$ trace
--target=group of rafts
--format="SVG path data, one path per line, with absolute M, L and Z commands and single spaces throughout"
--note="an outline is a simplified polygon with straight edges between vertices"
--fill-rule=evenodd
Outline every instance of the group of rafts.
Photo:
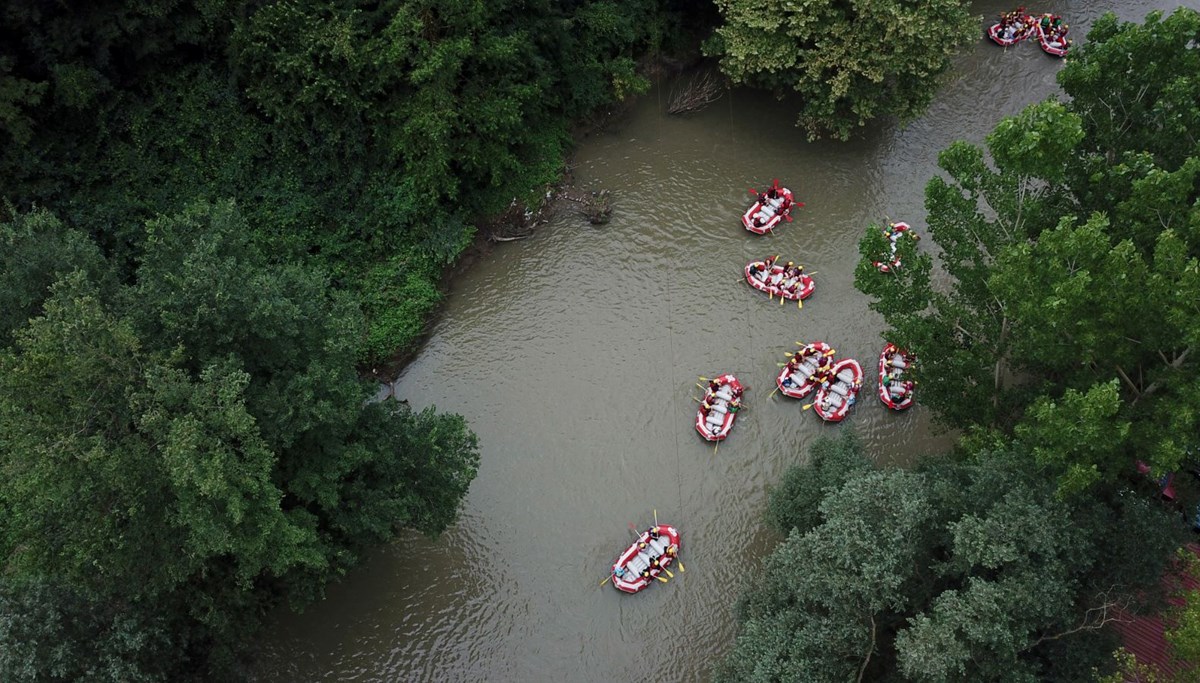
M 776 378 L 777 391 L 791 398 L 804 399 L 815 392 L 814 400 L 802 409 L 812 408 L 825 421 L 841 422 L 855 403 L 863 381 L 863 369 L 853 358 L 837 359 L 833 348 L 821 340 L 807 343 L 795 342 L 801 347 L 796 353 L 785 353 L 789 358 Z M 673 576 L 668 568 L 677 561 L 681 544 L 679 531 L 671 526 L 658 524 L 641 533 L 613 564 L 610 579 L 618 590 L 636 594 L 656 580 L 666 581 L 662 573 Z M 746 389 L 733 374 L 723 374 L 708 381 L 696 415 L 695 428 L 704 439 L 719 443 L 729 435 Z M 772 297 L 800 302 L 812 295 L 815 288 L 813 278 L 794 262 L 778 265 L 778 256 L 748 263 L 744 272 L 747 283 Z M 912 406 L 915 383 L 904 376 L 915 360 L 910 354 L 890 343 L 881 350 L 878 366 L 878 397 L 889 409 L 900 411 Z M 792 192 L 775 181 L 770 189 L 761 193 L 753 190 L 757 200 L 742 216 L 743 227 L 757 234 L 766 234 L 790 217 L 791 208 L 804 205 L 795 201 Z M 890 256 L 873 264 L 882 272 L 890 272 L 902 266 L 897 254 L 897 242 L 906 235 L 920 239 L 905 222 L 890 223 L 883 231 L 890 242 Z
M 788 360 L 782 367 L 775 380 L 777 391 L 790 398 L 805 399 L 813 395 L 812 402 L 803 406 L 802 410 L 813 409 L 816 414 L 828 422 L 841 422 L 856 402 L 858 393 L 862 386 L 864 373 L 860 364 L 853 358 L 837 359 L 835 349 L 823 341 L 798 342 L 799 350 L 794 353 L 786 352 Z M 745 388 L 732 374 L 724 374 L 709 380 L 697 411 L 695 428 L 705 440 L 719 442 L 728 436 L 740 407 Z M 893 410 L 905 410 L 913 404 L 915 384 L 905 376 L 915 361 L 912 355 L 888 342 L 879 355 L 877 394 L 883 404 Z
M 789 358 L 776 378 L 777 391 L 791 398 L 804 399 L 815 392 L 814 400 L 802 409 L 812 408 L 823 420 L 834 422 L 843 420 L 857 400 L 864 373 L 859 363 L 852 358 L 836 359 L 834 350 L 824 341 L 796 342 L 801 348 L 795 353 L 786 353 Z M 695 428 L 704 439 L 715 442 L 723 441 L 731 430 L 746 389 L 733 374 L 723 374 L 708 381 L 696 415 Z M 786 265 L 779 265 L 777 255 L 748 263 L 743 271 L 749 286 L 781 300 L 796 300 L 799 306 L 815 291 L 814 279 L 801 266 L 789 261 Z M 913 362 L 912 355 L 888 343 L 879 356 L 878 396 L 885 405 L 894 410 L 904 410 L 913 404 L 914 382 L 903 376 Z M 804 206 L 794 201 L 792 192 L 776 183 L 765 193 L 757 193 L 757 201 L 743 216 L 743 226 L 761 235 L 787 217 L 791 206 Z M 891 222 L 882 231 L 889 242 L 890 254 L 873 263 L 880 272 L 889 273 L 901 267 L 897 243 L 905 237 L 920 239 L 906 222 Z M 763 229 L 761 212 L 774 197 L 787 200 L 781 204 L 782 211 L 771 214 L 772 224 Z
M 1058 57 L 1065 57 L 1071 43 L 1067 36 L 1070 26 L 1063 23 L 1061 16 L 1048 13 L 1035 17 L 1027 13 L 1023 6 L 1014 10 L 1000 15 L 1000 19 L 988 29 L 988 36 L 996 43 L 1005 47 L 1012 46 L 1032 35 L 1036 35 L 1041 48 L 1045 53 Z

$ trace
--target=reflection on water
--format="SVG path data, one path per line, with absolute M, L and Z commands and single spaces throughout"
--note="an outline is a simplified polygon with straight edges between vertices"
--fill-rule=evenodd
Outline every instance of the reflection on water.
M 794 110 L 759 93 L 737 92 L 691 118 L 668 118 L 653 91 L 615 131 L 585 140 L 574 163 L 582 187 L 611 190 L 615 209 L 611 223 L 597 229 L 575 215 L 562 215 L 525 241 L 502 245 L 460 275 L 423 351 L 395 382 L 396 396 L 465 415 L 481 438 L 482 462 L 459 525 L 435 541 L 412 536 L 378 552 L 302 616 L 283 613 L 263 649 L 261 680 L 611 681 L 661 677 L 671 680 L 701 680 L 734 637 L 733 601 L 775 539 L 761 525 L 768 487 L 821 435 L 856 428 L 879 463 L 906 463 L 919 454 L 944 450 L 951 438 L 934 432 L 924 407 L 893 414 L 874 397 L 874 368 L 880 351 L 882 322 L 852 285 L 858 241 L 866 224 L 888 217 L 923 226 L 923 186 L 936 171 L 936 154 L 954 138 L 979 142 L 1001 117 L 1055 92 L 1054 75 L 1061 65 L 1030 44 L 1004 50 L 982 42 L 959 63 L 927 115 L 907 126 L 881 125 L 851 143 L 808 143 L 793 124 Z M 769 395 L 783 352 L 815 338 L 862 362 L 868 378 L 860 402 L 841 426 L 825 425 L 798 401 Z M 682 530 L 684 572 L 633 597 L 597 586 L 630 536 L 629 525 L 648 525 L 655 515 Z M 697 377 L 732 372 L 751 388 L 730 438 L 716 451 L 693 431 Z M 771 253 L 805 264 L 818 286 L 802 309 L 768 300 L 741 280 L 744 263 Z M 767 185 L 776 176 L 807 204 L 775 236 L 757 237 L 740 228 L 739 216 L 751 202 L 746 187 Z M 1060 12 L 1082 37 L 1090 18 L 1117 1 L 1060 3 L 1037 10 Z M 1120 2 L 1122 19 L 1140 19 L 1153 2 Z M 990 16 L 1011 7 L 978 2 L 976 12 Z

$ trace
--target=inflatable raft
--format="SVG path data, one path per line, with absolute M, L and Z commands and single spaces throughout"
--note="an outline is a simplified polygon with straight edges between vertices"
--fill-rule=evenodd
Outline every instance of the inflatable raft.
M 889 342 L 880 354 L 878 370 L 878 395 L 881 401 L 889 408 L 897 411 L 907 409 L 912 405 L 914 398 L 913 382 L 903 378 L 905 374 L 914 361 L 913 357 Z
M 797 277 L 794 273 L 787 273 L 787 267 L 776 265 L 773 259 L 762 261 L 754 261 L 748 264 L 744 270 L 746 281 L 754 288 L 760 291 L 789 300 L 803 300 L 811 296 L 815 288 L 815 283 L 810 276 L 802 272 Z
M 1014 45 L 1033 33 L 1036 25 L 1036 19 L 1023 13 L 1023 7 L 1002 16 L 1001 21 L 991 26 L 988 30 L 988 37 L 997 44 L 1006 47 Z
M 678 530 L 671 526 L 660 524 L 645 531 L 620 555 L 612 567 L 612 583 L 617 589 L 627 593 L 636 593 L 649 586 L 662 571 L 676 561 L 680 545 L 680 536 Z
M 863 372 L 858 362 L 852 359 L 844 359 L 834 364 L 833 371 L 834 379 L 828 386 L 818 389 L 813 405 L 814 410 L 822 419 L 832 422 L 839 422 L 843 420 L 854 403 L 862 382 Z
M 812 379 L 819 366 L 826 364 L 832 369 L 834 350 L 827 344 L 821 341 L 814 341 L 801 348 L 781 370 L 775 381 L 781 394 L 789 397 L 800 399 L 809 395 L 819 384 Z
M 889 272 L 900 267 L 901 263 L 900 259 L 896 257 L 897 249 L 897 243 L 905 234 L 915 240 L 921 239 L 906 222 L 895 222 L 888 225 L 883 231 L 884 235 L 888 237 L 890 244 L 890 250 L 891 260 L 887 261 L 876 261 L 873 265 L 882 272 Z
M 779 186 L 777 179 L 766 192 L 758 193 L 751 189 L 751 193 L 756 195 L 756 202 L 742 215 L 743 226 L 751 232 L 760 235 L 768 233 L 786 218 L 790 220 L 791 209 L 795 206 L 803 206 L 803 203 L 795 203 L 792 191 L 785 187 Z
M 1043 28 L 1041 22 L 1036 22 L 1035 27 L 1041 49 L 1048 54 L 1058 57 L 1065 57 L 1070 46 L 1070 42 L 1067 37 L 1068 28 L 1064 26 L 1063 28 L 1047 30 Z
M 697 411 L 695 426 L 698 433 L 708 441 L 722 441 L 727 437 L 736 416 L 744 389 L 732 374 L 724 374 L 710 381 L 705 397 Z

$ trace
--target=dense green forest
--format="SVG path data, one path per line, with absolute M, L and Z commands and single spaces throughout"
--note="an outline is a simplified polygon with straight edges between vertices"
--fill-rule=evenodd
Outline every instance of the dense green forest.
M 926 191 L 929 231 L 938 248 L 938 263 L 903 240 L 897 253 L 905 266 L 881 273 L 874 265 L 889 247 L 878 225 L 863 236 L 856 283 L 890 325 L 885 337 L 917 354 L 913 370 L 922 400 L 942 422 L 965 433 L 954 454 L 927 458 L 909 470 L 874 469 L 852 435 L 815 446 L 808 467 L 794 467 L 771 497 L 769 521 L 786 538 L 766 560 L 764 576 L 742 597 L 740 637 L 717 673 L 720 680 L 1075 681 L 1093 679 L 1123 663 L 1111 680 L 1194 680 L 1194 669 L 1172 676 L 1112 655 L 1118 644 L 1110 627 L 1118 609 L 1159 613 L 1164 607 L 1161 580 L 1198 506 L 1193 486 L 1173 506 L 1158 500 L 1157 475 L 1195 468 L 1199 413 L 1195 347 L 1200 340 L 1200 93 L 1200 12 L 1181 8 L 1166 18 L 1154 12 L 1141 25 L 1101 16 L 1058 76 L 1067 98 L 1039 102 L 994 127 L 985 150 L 960 141 L 943 151 Z M 1193 662 L 1200 646 L 1197 601 L 1194 593 L 1169 616 L 1167 635 L 1177 661 Z M 1150 465 L 1153 478 L 1138 474 L 1138 459 Z

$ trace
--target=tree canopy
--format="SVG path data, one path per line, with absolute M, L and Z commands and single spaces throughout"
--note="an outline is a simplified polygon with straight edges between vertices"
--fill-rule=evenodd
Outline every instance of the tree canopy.
M 1114 607 L 1131 604 L 1140 590 L 1155 586 L 1178 538 L 1171 516 L 1143 496 L 1115 495 L 1110 499 L 1058 499 L 1054 483 L 1029 466 L 1027 454 L 998 450 L 967 459 L 938 456 L 910 470 L 855 471 L 815 501 L 785 486 L 771 493 L 772 519 L 783 518 L 782 510 L 794 508 L 790 518 L 805 519 L 771 554 L 740 602 L 741 628 L 734 647 L 718 670 L 717 681 L 887 680 L 922 681 L 995 680 L 1081 680 L 1107 658 L 1113 646 L 1100 627 L 1114 618 Z M 830 452 L 863 459 L 861 446 L 852 438 L 835 446 L 818 442 L 812 452 L 827 463 Z M 785 478 L 789 481 L 814 472 L 797 466 Z
M 801 101 L 797 124 L 806 130 L 810 139 L 827 135 L 844 140 L 869 121 L 889 115 L 908 120 L 920 114 L 933 99 L 938 79 L 950 67 L 950 58 L 958 48 L 978 37 L 977 19 L 969 15 L 966 4 L 956 0 L 911 3 L 894 0 L 717 0 L 723 21 L 706 47 L 708 53 L 720 57 L 720 69 L 735 83 L 768 89 L 779 95 L 794 91 Z
M 390 539 L 402 527 L 437 533 L 451 524 L 479 462 L 475 440 L 460 416 L 413 412 L 399 403 L 367 403 L 373 388 L 360 382 L 353 368 L 364 326 L 360 310 L 311 265 L 270 266 L 235 205 L 225 203 L 192 205 L 185 212 L 151 222 L 135 283 L 117 286 L 78 267 L 56 279 L 33 318 L 13 333 L 15 344 L 0 353 L 0 511 L 0 540 L 6 613 L 0 617 L 0 678 L 75 677 L 96 666 L 81 656 L 121 657 L 121 649 L 133 650 L 130 678 L 229 675 L 245 633 L 265 607 L 282 596 L 300 605 L 320 594 L 324 582 L 346 570 L 366 546 Z M 64 644 L 53 652 L 35 652 L 22 634 L 55 632 Z M 28 251 L 45 241 L 28 233 L 18 248 Z M 42 214 L 24 219 L 56 223 Z M 91 645 L 72 638 L 99 638 Z
M 320 260 L 336 285 L 352 293 L 367 314 L 368 332 L 362 360 L 379 360 L 414 346 L 439 295 L 440 272 L 472 241 L 476 222 L 496 216 L 514 203 L 539 198 L 560 172 L 573 122 L 649 86 L 635 59 L 667 37 L 666 4 L 613 0 L 537 3 L 394 0 L 383 2 L 130 2 L 110 0 L 81 7 L 5 2 L 0 32 L 0 169 L 6 196 L 20 210 L 47 206 L 69 225 L 93 234 L 127 276 L 146 237 L 142 226 L 156 215 L 177 213 L 197 199 L 234 198 L 248 218 L 256 243 L 283 259 L 309 254 Z
M 863 238 L 856 281 L 891 327 L 886 337 L 918 354 L 922 399 L 949 426 L 1015 435 L 1039 463 L 1055 466 L 1065 490 L 1075 490 L 1131 472 L 1135 458 L 1148 462 L 1160 473 L 1175 470 L 1195 443 L 1200 407 L 1194 349 L 1200 337 L 1196 303 L 1200 298 L 1200 145 L 1192 129 L 1200 114 L 1200 83 L 1188 75 L 1200 68 L 1200 13 L 1182 7 L 1166 18 L 1152 12 L 1144 24 L 1120 23 L 1110 15 L 1102 17 L 1059 74 L 1068 102 L 1044 101 L 996 125 L 984 148 L 956 142 L 938 156 L 943 173 L 927 185 L 928 229 L 938 249 L 937 262 L 904 244 L 904 267 L 882 274 L 869 264 L 885 246 L 876 228 Z

